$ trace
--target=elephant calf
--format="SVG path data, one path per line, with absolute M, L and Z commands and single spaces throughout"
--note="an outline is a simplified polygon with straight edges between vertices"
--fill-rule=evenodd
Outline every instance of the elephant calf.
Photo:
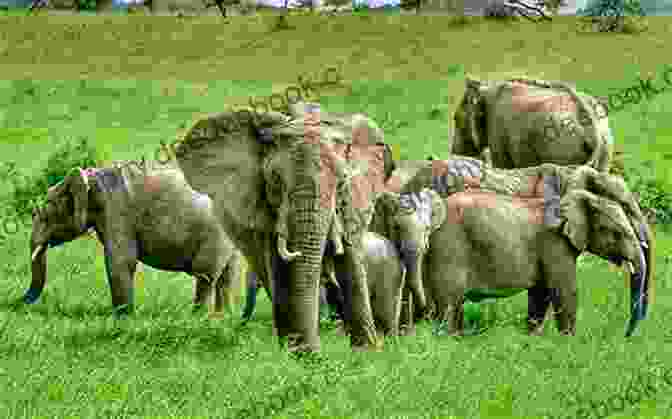
M 213 283 L 217 289 L 214 311 L 221 311 L 225 300 L 230 300 L 229 292 L 234 277 L 239 277 L 240 254 L 222 228 L 213 213 L 213 202 L 208 196 L 197 192 L 187 183 L 180 169 L 173 163 L 143 162 L 116 162 L 109 168 L 73 169 L 64 180 L 48 190 L 46 208 L 34 211 L 30 245 L 32 265 L 32 282 L 23 299 L 28 305 L 36 302 L 44 289 L 46 278 L 46 249 L 73 240 L 93 228 L 104 247 L 106 269 L 115 313 L 120 314 L 133 311 L 133 277 L 138 261 L 157 269 L 186 272 L 196 278 L 194 297 L 195 308 L 202 306 L 211 294 Z
M 405 271 L 399 251 L 391 241 L 379 234 L 372 232 L 365 232 L 362 236 L 371 308 L 377 331 L 384 335 L 398 335 L 401 307 L 401 299 L 405 284 Z M 346 287 L 351 286 L 348 279 L 335 279 L 340 276 L 335 272 L 332 257 L 335 250 L 332 245 L 327 247 L 323 265 L 322 282 L 326 292 L 322 303 L 332 305 L 338 316 L 348 324 L 345 295 L 348 291 Z M 248 298 L 243 317 L 248 319 L 252 314 L 256 304 L 256 295 L 258 288 L 254 277 L 250 277 L 247 290 Z

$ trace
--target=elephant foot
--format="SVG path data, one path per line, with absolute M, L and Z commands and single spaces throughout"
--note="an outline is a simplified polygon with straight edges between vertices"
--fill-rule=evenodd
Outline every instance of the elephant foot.
M 416 336 L 416 330 L 415 326 L 407 325 L 402 325 L 400 328 L 400 335 L 405 336 Z
M 208 318 L 213 319 L 224 319 L 226 316 L 224 312 L 222 311 L 214 311 L 208 314 Z
M 384 348 L 384 346 L 381 338 L 377 343 L 373 344 L 365 345 L 360 345 L 352 346 L 352 351 L 355 352 L 382 352 Z
M 339 336 L 347 336 L 348 334 L 347 328 L 345 324 L 342 320 L 340 320 L 336 322 L 336 334 Z
M 301 343 L 289 342 L 287 346 L 288 352 L 292 354 L 298 354 L 313 353 L 320 352 L 320 344 Z
M 464 335 L 464 331 L 460 329 L 456 328 L 452 328 L 444 321 L 436 321 L 433 326 L 432 332 L 434 336 L 438 336 L 461 337 Z
M 539 327 L 531 328 L 528 329 L 528 335 L 531 336 L 542 336 L 543 334 L 543 326 Z
M 114 316 L 117 318 L 123 318 L 130 315 L 134 313 L 134 306 L 131 304 L 123 304 L 125 305 L 120 305 L 114 308 Z

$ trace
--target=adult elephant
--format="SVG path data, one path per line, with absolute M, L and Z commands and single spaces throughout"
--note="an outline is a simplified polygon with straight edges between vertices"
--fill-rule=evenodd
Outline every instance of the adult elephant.
M 196 278 L 194 297 L 195 310 L 201 307 L 208 301 L 215 286 L 215 311 L 220 312 L 224 307 L 231 308 L 232 282 L 240 277 L 240 254 L 219 223 L 213 211 L 213 202 L 208 196 L 197 192 L 190 187 L 179 168 L 174 162 L 142 161 L 115 161 L 108 167 L 74 169 L 60 182 L 47 190 L 46 207 L 34 210 L 30 243 L 32 282 L 23 299 L 26 304 L 35 303 L 43 292 L 47 277 L 47 250 L 83 236 L 93 229 L 104 248 L 106 271 L 116 314 L 130 313 L 134 306 L 134 288 L 133 279 L 138 261 L 157 269 L 186 272 Z
M 494 167 L 508 169 L 536 166 L 545 163 L 553 163 L 561 165 L 588 165 L 600 171 L 608 171 L 611 157 L 610 145 L 613 141 L 606 114 L 606 108 L 596 99 L 583 93 L 579 93 L 566 83 L 520 78 L 501 81 L 482 81 L 467 77 L 465 93 L 454 115 L 454 135 L 451 149 L 453 154 L 474 157 L 486 156 Z M 599 107 L 603 110 L 598 117 L 595 112 Z
M 537 333 L 550 303 L 555 307 L 558 328 L 562 333 L 574 335 L 577 309 L 576 258 L 585 250 L 627 268 L 630 274 L 631 302 L 631 318 L 625 335 L 629 337 L 646 314 L 649 293 L 654 277 L 653 269 L 654 243 L 652 234 L 635 198 L 622 178 L 597 171 L 587 166 L 561 166 L 550 164 L 515 170 L 494 169 L 475 159 L 457 157 L 450 160 L 434 161 L 417 171 L 410 181 L 401 187 L 402 193 L 415 192 L 431 186 L 446 198 L 447 212 L 446 222 L 430 237 L 431 255 L 428 262 L 426 277 L 438 301 L 440 313 L 449 333 L 461 332 L 463 323 L 462 303 L 467 292 L 474 289 L 528 289 L 528 327 L 530 333 Z
M 213 197 L 221 223 L 236 245 L 246 256 L 255 272 L 271 272 L 274 325 L 281 343 L 288 341 L 290 351 L 319 351 L 318 314 L 318 292 L 323 256 L 329 233 L 336 219 L 343 219 L 343 253 L 335 256 L 335 270 L 346 299 L 346 322 L 350 324 L 351 345 L 357 350 L 378 348 L 364 265 L 361 236 L 370 222 L 375 197 L 394 167 L 390 148 L 382 142 L 382 132 L 373 121 L 363 115 L 332 116 L 319 110 L 319 105 L 302 103 L 292 108 L 294 114 L 289 116 L 274 112 L 252 115 L 249 111 L 225 112 L 198 120 L 175 147 L 176 158 L 190 184 L 196 189 Z

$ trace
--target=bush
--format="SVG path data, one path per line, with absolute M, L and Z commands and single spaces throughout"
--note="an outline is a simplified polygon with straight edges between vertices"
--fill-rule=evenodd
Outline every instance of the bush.
M 494 0 L 490 1 L 484 9 L 484 17 L 487 18 L 501 20 L 511 20 L 515 18 L 515 11 L 510 7 L 506 6 L 503 0 Z
M 69 139 L 62 144 L 49 156 L 45 167 L 36 174 L 31 176 L 21 175 L 14 170 L 10 178 L 13 188 L 10 204 L 11 209 L 19 216 L 30 216 L 34 208 L 40 205 L 46 194 L 48 188 L 62 181 L 71 169 L 77 167 L 90 167 L 98 165 L 102 159 L 100 153 L 91 145 L 86 137 L 80 137 L 74 142 Z
M 634 34 L 642 32 L 648 28 L 648 24 L 645 18 L 645 13 L 640 0 L 593 0 L 588 3 L 587 7 L 577 10 L 577 16 L 583 17 L 577 20 L 577 24 L 581 25 L 581 30 L 604 32 L 617 32 Z
M 653 162 L 649 161 L 645 161 L 637 170 L 625 170 L 623 177 L 632 191 L 638 193 L 640 198 L 640 205 L 645 212 L 648 208 L 654 212 L 657 224 L 672 224 L 672 184 L 662 176 L 660 174 L 656 175 L 656 171 Z

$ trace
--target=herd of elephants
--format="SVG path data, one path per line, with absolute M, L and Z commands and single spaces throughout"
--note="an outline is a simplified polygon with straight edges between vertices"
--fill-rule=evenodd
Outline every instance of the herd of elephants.
M 231 310 L 231 294 L 244 255 L 251 272 L 243 317 L 252 316 L 258 288 L 264 287 L 273 304 L 273 332 L 290 351 L 320 351 L 319 304 L 330 304 L 340 318 L 353 350 L 380 350 L 384 337 L 406 332 L 420 319 L 434 319 L 448 335 L 464 333 L 464 302 L 528 291 L 528 333 L 539 334 L 550 305 L 560 333 L 574 335 L 577 309 L 576 259 L 584 250 L 625 268 L 630 276 L 630 317 L 625 336 L 630 336 L 645 315 L 652 281 L 653 234 L 636 198 L 620 176 L 609 174 L 613 140 L 602 102 L 563 83 L 525 78 L 491 81 L 466 78 L 464 95 L 454 115 L 450 159 L 395 160 L 378 124 L 364 114 L 329 113 L 317 103 L 298 102 L 284 112 L 226 111 L 197 120 L 181 139 L 166 148 L 171 158 L 166 161 L 118 161 L 95 168 L 76 168 L 47 192 L 47 205 L 34 212 L 31 238 L 32 282 L 22 301 L 30 305 L 38 300 L 46 283 L 47 249 L 74 240 L 93 229 L 103 246 L 112 303 L 118 315 L 133 311 L 133 278 L 138 261 L 160 270 L 185 272 L 194 277 L 194 309 L 213 304 L 213 311 Z

